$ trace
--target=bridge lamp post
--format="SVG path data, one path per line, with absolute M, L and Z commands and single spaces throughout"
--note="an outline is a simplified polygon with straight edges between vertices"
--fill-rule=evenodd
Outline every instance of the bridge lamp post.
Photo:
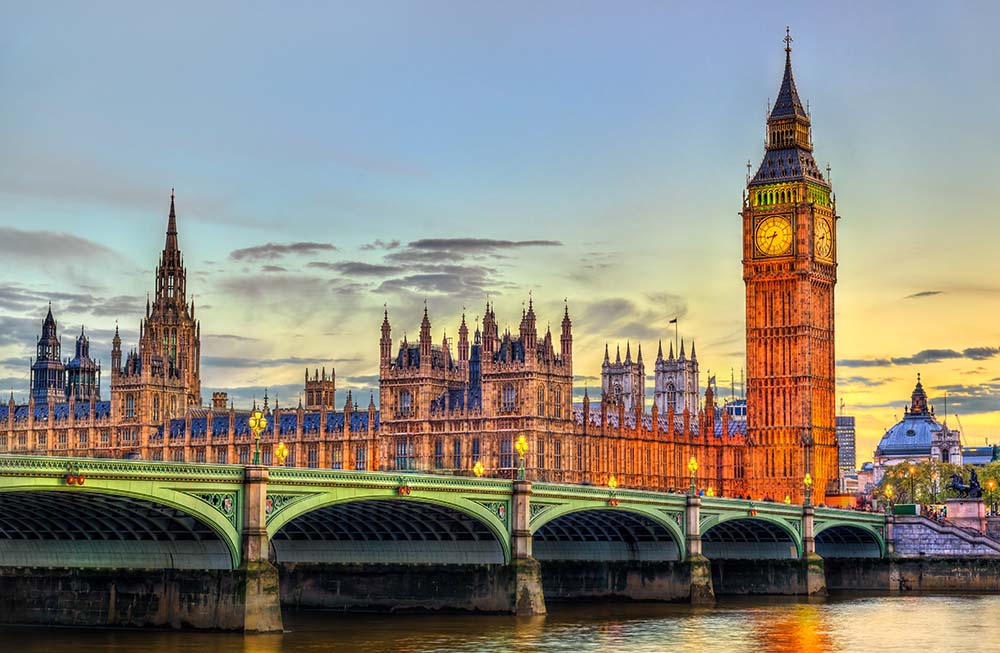
M 688 469 L 690 474 L 691 482 L 689 492 L 692 496 L 697 496 L 696 477 L 696 473 L 698 469 L 698 463 L 695 457 L 693 455 L 688 462 Z
M 261 465 L 260 438 L 261 434 L 267 427 L 267 418 L 260 410 L 255 408 L 251 414 L 248 423 L 249 427 L 255 438 L 255 447 L 252 464 L 257 465 Z
M 284 442 L 279 442 L 275 449 L 274 454 L 278 466 L 284 466 L 286 460 L 289 454 L 289 450 Z
M 528 442 L 525 435 L 521 434 L 515 444 L 515 448 L 519 456 L 518 480 L 525 480 L 525 457 L 529 448 Z
M 893 504 L 892 500 L 894 492 L 894 488 L 891 484 L 887 484 L 884 490 L 884 494 L 887 500 L 888 504 L 889 512 L 891 513 Z
M 811 505 L 811 487 L 813 483 L 813 480 L 810 473 L 807 472 L 803 480 L 804 488 L 804 505 L 807 506 Z
M 995 496 L 993 493 L 997 486 L 996 480 L 992 479 L 988 479 L 985 484 L 987 489 L 989 493 L 990 505 L 990 510 L 991 514 L 996 512 L 995 505 Z
M 914 465 L 910 465 L 908 469 L 910 485 L 910 503 L 916 503 L 915 490 L 914 485 L 915 477 L 917 469 Z
M 481 460 L 477 460 L 473 467 L 473 471 L 474 475 L 478 478 L 483 476 L 485 472 L 485 468 Z

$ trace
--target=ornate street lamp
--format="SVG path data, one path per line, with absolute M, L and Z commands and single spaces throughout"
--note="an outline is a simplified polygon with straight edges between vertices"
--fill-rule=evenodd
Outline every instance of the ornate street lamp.
M 251 414 L 248 423 L 249 427 L 255 438 L 255 447 L 252 465 L 261 465 L 260 440 L 260 435 L 267 427 L 268 422 L 266 417 L 260 410 L 255 408 Z
M 283 466 L 289 454 L 289 450 L 287 446 L 283 442 L 279 442 L 274 452 L 274 455 L 278 466 Z
M 915 466 L 911 464 L 908 469 L 909 474 L 910 486 L 910 503 L 917 503 L 916 501 L 914 485 L 915 475 L 917 470 Z
M 811 505 L 811 487 L 813 483 L 813 480 L 810 473 L 807 472 L 803 480 L 804 488 L 804 505 Z
M 473 468 L 474 475 L 478 478 L 483 476 L 485 472 L 484 466 L 481 460 L 477 460 Z
M 887 484 L 884 490 L 884 493 L 888 502 L 888 506 L 890 514 L 892 511 L 892 507 L 893 503 L 892 500 L 894 492 L 894 488 L 891 484 Z
M 996 480 L 992 479 L 988 479 L 985 484 L 989 494 L 990 502 L 990 510 L 991 514 L 996 514 L 996 507 L 995 496 L 993 493 L 997 486 Z
M 529 447 L 526 437 L 522 433 L 519 437 L 515 444 L 515 448 L 519 456 L 518 480 L 525 480 L 525 457 Z
M 698 462 L 693 455 L 688 462 L 688 469 L 690 473 L 691 481 L 690 489 L 690 493 L 693 497 L 697 494 L 696 479 L 696 473 L 698 469 Z
M 609 477 L 607 484 L 609 488 L 614 489 L 618 487 L 618 482 L 615 476 L 613 475 Z

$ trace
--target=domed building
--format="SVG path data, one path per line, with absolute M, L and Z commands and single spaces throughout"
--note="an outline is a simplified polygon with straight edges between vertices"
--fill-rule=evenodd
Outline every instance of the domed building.
M 933 407 L 928 406 L 926 393 L 918 375 L 916 385 L 911 396 L 911 405 L 904 409 L 903 419 L 885 432 L 875 451 L 876 483 L 881 477 L 881 470 L 899 463 L 918 463 L 932 460 L 957 464 L 962 464 L 962 449 L 959 431 L 950 429 L 935 418 Z

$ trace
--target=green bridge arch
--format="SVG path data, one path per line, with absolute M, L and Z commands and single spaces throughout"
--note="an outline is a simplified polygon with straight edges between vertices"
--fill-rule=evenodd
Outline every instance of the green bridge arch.
M 234 499 L 230 518 L 206 500 L 187 492 L 168 487 L 161 487 L 152 481 L 133 481 L 123 484 L 118 481 L 98 478 L 87 478 L 84 487 L 67 485 L 62 479 L 34 477 L 0 477 L 0 505 L 6 497 L 16 496 L 31 499 L 32 495 L 41 497 L 54 493 L 69 499 L 97 496 L 123 498 L 173 509 L 207 527 L 222 542 L 228 555 L 230 569 L 238 568 L 241 564 L 239 518 L 239 492 L 232 492 Z M 44 528 L 37 515 L 20 515 L 18 519 L 21 523 L 34 521 Z M 123 504 L 121 508 L 141 510 L 146 507 L 141 503 L 132 502 Z M 65 558 L 52 559 L 52 566 L 69 566 Z M 67 520 L 82 519 L 80 515 L 67 514 Z M 122 519 L 120 515 L 108 518 L 113 520 Z
M 617 515 L 635 515 L 645 518 L 666 530 L 676 547 L 678 560 L 684 560 L 686 556 L 685 537 L 680 523 L 683 519 L 683 512 L 675 513 L 676 517 L 654 507 L 643 504 L 609 505 L 606 500 L 601 503 L 575 500 L 564 504 L 549 505 L 536 513 L 535 517 L 530 520 L 530 530 L 533 537 L 538 535 L 544 527 L 564 517 L 586 513 Z
M 794 555 L 789 557 L 800 558 L 803 551 L 803 543 L 800 530 L 794 524 L 801 524 L 800 520 L 793 523 L 782 515 L 777 514 L 759 513 L 751 516 L 745 509 L 738 512 L 724 512 L 701 518 L 700 531 L 706 556 L 713 557 L 710 553 L 712 547 L 715 542 L 711 539 L 706 539 L 706 535 L 715 527 L 738 522 L 743 522 L 751 524 L 760 524 L 773 526 L 789 537 L 791 543 L 794 547 Z
M 443 508 L 472 519 L 486 528 L 498 545 L 503 565 L 511 561 L 510 520 L 510 502 L 506 500 L 489 502 L 478 501 L 453 492 L 444 492 L 412 490 L 410 495 L 400 497 L 398 488 L 351 488 L 335 487 L 326 490 L 298 496 L 292 495 L 279 495 L 286 503 L 278 509 L 272 511 L 267 520 L 267 534 L 272 543 L 280 539 L 279 533 L 298 519 L 333 507 L 357 505 L 363 510 L 365 504 L 380 503 L 389 505 L 405 520 L 408 511 L 411 515 L 419 513 L 421 504 Z M 406 506 L 415 507 L 409 510 Z

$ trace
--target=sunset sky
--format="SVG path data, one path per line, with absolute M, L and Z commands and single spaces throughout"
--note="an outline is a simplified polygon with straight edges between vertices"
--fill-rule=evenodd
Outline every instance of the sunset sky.
M 763 151 L 765 112 L 781 80 L 785 25 L 791 25 L 794 70 L 800 96 L 810 102 L 817 162 L 831 165 L 840 221 L 837 314 L 838 400 L 858 419 L 860 464 L 901 413 L 919 372 L 940 414 L 944 398 L 968 445 L 1000 437 L 1000 220 L 993 196 L 999 173 L 1000 56 L 994 29 L 1000 15 L 997 3 L 712 3 L 634 2 L 420 2 L 233 4 L 7 3 L 0 12 L 0 386 L 27 400 L 28 360 L 50 300 L 68 353 L 82 323 L 92 336 L 92 350 L 108 367 L 115 320 L 132 347 L 163 240 L 171 187 L 176 187 L 180 240 L 202 328 L 203 398 L 222 388 L 245 404 L 266 385 L 282 404 L 296 404 L 304 367 L 336 366 L 339 389 L 354 388 L 360 404 L 377 385 L 378 326 L 387 303 L 395 339 L 416 335 L 425 299 L 437 341 L 456 332 L 463 305 L 471 324 L 491 296 L 501 325 L 515 327 L 531 290 L 541 326 L 558 326 L 565 297 L 573 319 L 578 392 L 597 383 L 605 343 L 641 342 L 650 374 L 658 340 L 674 337 L 667 320 L 679 316 L 680 335 L 696 340 L 703 381 L 716 373 L 722 395 L 745 363 L 740 209 L 748 159 L 756 169 Z

